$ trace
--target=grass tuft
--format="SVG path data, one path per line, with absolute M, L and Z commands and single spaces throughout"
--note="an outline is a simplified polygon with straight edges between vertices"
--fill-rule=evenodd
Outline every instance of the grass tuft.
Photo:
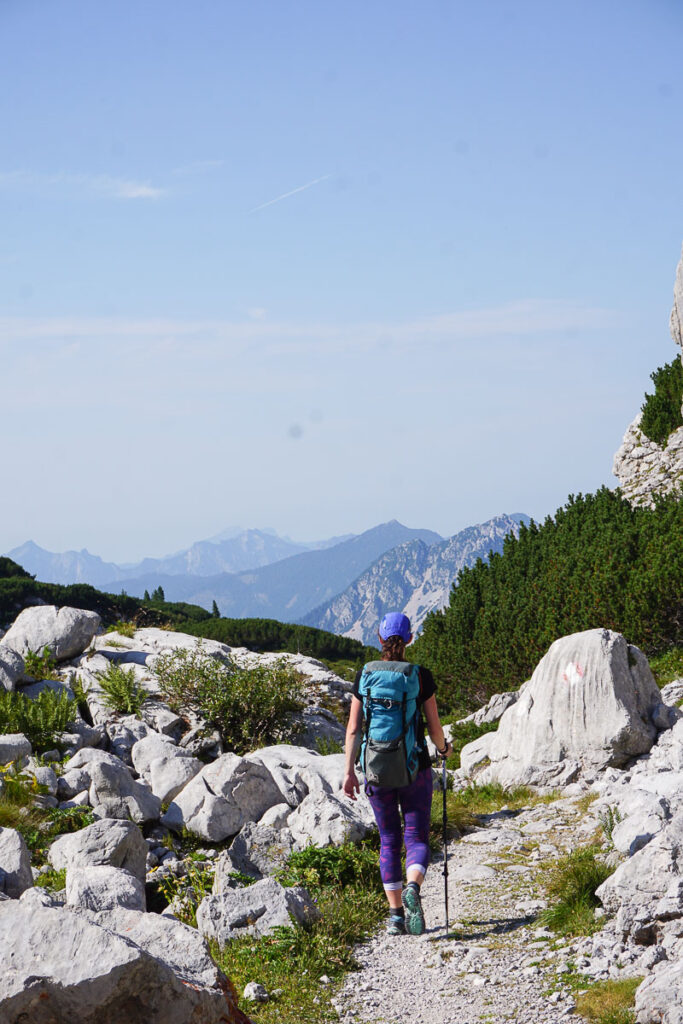
M 114 624 L 109 626 L 106 631 L 107 633 L 111 633 L 115 632 L 122 636 L 129 638 L 133 638 L 137 627 L 135 623 L 136 622 L 119 620 Z
M 576 999 L 577 1012 L 594 1024 L 635 1024 L 635 1014 L 633 1010 L 635 993 L 643 979 L 637 977 L 598 982 L 591 985 L 588 990 L 578 995 Z
M 554 931 L 564 935 L 589 935 L 600 927 L 594 913 L 600 902 L 595 894 L 597 889 L 612 873 L 612 869 L 597 857 L 600 848 L 593 846 L 576 849 L 560 858 L 544 871 L 544 889 L 551 903 L 540 915 L 541 922 Z

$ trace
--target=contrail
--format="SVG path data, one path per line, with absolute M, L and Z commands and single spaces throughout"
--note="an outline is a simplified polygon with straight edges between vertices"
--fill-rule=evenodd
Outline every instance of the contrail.
M 295 194 L 303 191 L 331 177 L 331 174 L 326 174 L 307 183 L 259 205 L 249 210 L 249 214 L 267 207 L 287 198 Z

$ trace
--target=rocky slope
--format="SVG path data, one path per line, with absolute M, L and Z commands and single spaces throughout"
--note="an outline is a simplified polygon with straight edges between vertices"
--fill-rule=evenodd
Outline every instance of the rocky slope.
M 428 612 L 447 605 L 452 585 L 460 569 L 475 563 L 478 558 L 487 559 L 491 551 L 501 552 L 505 535 L 518 531 L 520 521 L 528 521 L 527 515 L 500 515 L 485 523 L 470 527 L 447 539 L 428 545 L 419 540 L 408 542 L 383 554 L 344 591 L 325 604 L 318 607 L 302 618 L 304 624 L 341 634 L 368 644 L 376 644 L 377 625 L 387 609 L 401 610 L 410 617 L 414 631 L 418 632 Z
M 672 432 L 664 446 L 660 445 L 646 437 L 640 428 L 642 413 L 639 413 L 626 430 L 622 443 L 614 458 L 613 471 L 625 496 L 634 504 L 652 506 L 657 495 L 669 493 L 683 486 L 683 426 Z M 683 350 L 683 254 L 678 265 L 674 289 L 674 301 L 670 319 L 670 329 L 674 343 Z
M 343 754 L 322 756 L 313 749 L 319 737 L 339 738 L 344 730 L 327 706 L 347 707 L 351 686 L 310 658 L 284 656 L 307 677 L 308 704 L 301 720 L 303 744 L 263 747 L 243 757 L 224 751 L 220 737 L 199 720 L 177 715 L 160 699 L 157 665 L 164 652 L 195 649 L 196 638 L 157 629 L 101 635 L 95 613 L 44 607 L 25 609 L 0 642 L 0 687 L 35 699 L 45 687 L 66 693 L 75 673 L 86 690 L 91 725 L 77 715 L 59 739 L 62 749 L 36 759 L 24 734 L 0 735 L 0 765 L 16 764 L 44 790 L 35 800 L 48 807 L 91 807 L 94 823 L 53 840 L 47 855 L 53 869 L 66 871 L 66 889 L 53 893 L 42 885 L 45 869 L 32 867 L 26 843 L 15 828 L 0 828 L 0 1007 L 1 1024 L 27 1020 L 42 1024 L 58 1019 L 164 1024 L 196 1019 L 208 1024 L 248 1024 L 228 979 L 214 966 L 205 941 L 225 944 L 244 934 L 256 938 L 282 925 L 313 920 L 319 912 L 304 888 L 284 888 L 271 876 L 290 851 L 360 839 L 375 827 L 365 795 L 353 804 L 342 797 Z M 466 746 L 450 784 L 458 790 L 484 780 L 531 786 L 527 805 L 486 816 L 450 849 L 451 929 L 443 935 L 442 889 L 438 866 L 428 873 L 424 891 L 428 930 L 422 937 L 376 938 L 356 951 L 362 969 L 332 996 L 340 1018 L 434 1024 L 445 1019 L 496 1024 L 512 1019 L 555 1024 L 575 1010 L 569 973 L 583 981 L 643 977 L 636 995 L 637 1024 L 681 1024 L 683 999 L 683 711 L 683 679 L 658 692 L 643 655 L 617 633 L 594 629 L 556 641 L 519 694 L 493 698 L 477 717 L 500 722 L 497 730 Z M 547 871 L 564 852 L 598 842 L 613 873 L 598 890 L 602 928 L 589 937 L 557 940 L 538 922 Z M 147 890 L 161 878 L 182 879 L 193 866 L 178 845 L 182 834 L 195 835 L 214 885 L 198 906 L 196 930 L 176 919 L 174 902 L 161 914 L 147 911 Z M 99 672 L 113 662 L 130 670 L 148 695 L 139 717 L 114 713 L 104 700 Z M 24 654 L 46 645 L 60 662 L 59 680 L 32 682 L 25 677 Z M 275 658 L 203 640 L 203 657 L 263 664 Z M 246 888 L 235 882 L 234 871 L 258 880 Z

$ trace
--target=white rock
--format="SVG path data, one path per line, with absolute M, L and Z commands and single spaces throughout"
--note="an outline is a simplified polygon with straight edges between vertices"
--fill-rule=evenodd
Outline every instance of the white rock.
M 205 767 L 203 763 L 158 734 L 153 734 L 137 742 L 131 751 L 133 765 L 140 776 L 151 788 L 153 793 L 163 802 L 170 802 L 184 787 L 194 777 Z
M 20 733 L 13 734 L 0 734 L 0 765 L 10 764 L 16 761 L 23 763 L 32 753 L 32 747 L 30 742 L 24 734 Z
M 67 660 L 81 654 L 89 645 L 101 626 L 100 617 L 95 612 L 67 607 L 58 608 L 54 606 L 45 605 L 23 609 L 0 643 L 16 651 L 23 656 L 30 651 L 40 653 L 46 648 L 57 661 Z
M 269 994 L 264 986 L 255 982 L 250 982 L 244 987 L 243 997 L 249 1001 L 256 1002 L 265 1002 L 269 1000 Z
M 216 863 L 213 892 L 218 893 L 230 888 L 230 872 L 239 872 L 257 878 L 270 875 L 283 866 L 294 845 L 293 835 L 288 828 L 276 829 L 261 823 L 248 822 L 235 837 L 229 849 L 221 853 Z
M 178 831 L 184 827 L 208 841 L 216 842 L 236 834 L 246 822 L 258 820 L 267 809 L 282 801 L 282 796 L 271 774 L 261 762 L 239 757 L 234 754 L 224 754 L 214 762 L 204 767 L 181 791 L 171 803 L 167 812 L 162 818 L 162 823 Z
M 94 763 L 90 775 L 89 800 L 96 817 L 130 819 L 140 824 L 150 821 L 158 821 L 161 814 L 161 802 L 146 785 L 133 780 L 125 765 L 115 766 L 100 760 Z
M 219 894 L 213 894 L 204 898 L 197 910 L 197 921 L 199 932 L 207 938 L 217 940 L 221 946 L 234 938 L 244 935 L 263 936 L 279 926 L 289 926 L 294 922 L 303 924 L 317 919 L 320 915 L 308 892 L 300 887 L 284 888 L 272 878 L 266 878 L 244 889 L 229 889 Z
M 301 849 L 311 844 L 317 847 L 336 846 L 348 841 L 355 842 L 361 840 L 377 826 L 369 804 L 358 801 L 353 802 L 320 792 L 309 794 L 288 818 L 288 825 L 297 847 Z
M 125 869 L 141 881 L 145 880 L 147 844 L 139 828 L 130 821 L 103 819 L 77 832 L 63 835 L 54 841 L 48 852 L 48 860 L 56 870 L 72 867 L 99 865 L 108 865 Z
M 592 773 L 609 765 L 620 765 L 650 749 L 657 734 L 649 716 L 660 700 L 659 692 L 644 655 L 617 633 L 600 628 L 564 637 L 554 643 L 541 661 L 517 702 L 504 713 L 487 749 L 491 764 L 476 776 L 481 781 L 498 781 L 505 785 L 520 784 L 549 785 L 572 782 L 578 768 Z
M 34 885 L 30 859 L 30 853 L 22 836 L 19 832 L 11 828 L 0 828 L 0 892 L 13 899 L 17 898 L 27 889 Z
M 638 1024 L 683 1024 L 683 959 L 670 963 L 665 963 L 653 974 L 646 978 L 638 988 L 635 995 L 635 1011 Z
M 17 682 L 23 677 L 24 670 L 24 661 L 20 654 L 0 642 L 0 688 L 10 692 L 15 691 Z
M 87 913 L 25 905 L 18 901 L 0 903 L 0 960 L 6 967 L 0 974 L 0 1004 L 3 1024 L 23 1020 L 36 1024 L 50 1024 L 55 1021 L 78 1020 L 79 1024 L 101 1024 L 125 1020 L 127 1024 L 184 1024 L 192 1019 L 207 1024 L 235 1024 L 241 1018 L 224 976 L 215 969 L 213 984 L 204 986 L 195 978 L 184 979 L 166 962 L 163 940 L 157 939 L 152 954 L 136 943 L 132 929 L 125 927 L 125 938 L 106 925 L 111 916 L 133 911 L 111 911 L 99 916 L 104 927 L 88 918 Z M 138 915 L 157 919 L 150 923 L 160 932 L 164 925 L 158 915 Z
M 124 869 L 103 865 L 92 866 L 68 867 L 66 879 L 66 905 L 83 907 L 95 911 L 111 910 L 117 907 L 142 911 L 146 910 L 145 889 L 144 884 L 132 874 Z

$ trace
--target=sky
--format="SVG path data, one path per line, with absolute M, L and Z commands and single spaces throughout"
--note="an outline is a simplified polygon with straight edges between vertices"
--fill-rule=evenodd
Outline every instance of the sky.
M 393 518 L 447 535 L 503 512 L 525 512 L 541 520 L 575 494 L 614 484 L 612 457 L 643 400 L 651 372 L 677 354 L 668 332 L 674 275 L 683 239 L 681 171 L 683 164 L 683 6 L 679 0 L 349 0 L 342 4 L 272 0 L 99 0 L 0 0 L 0 426 L 2 441 L 0 552 L 32 539 L 50 550 L 82 549 L 119 561 L 164 555 L 234 524 L 271 527 L 300 541 L 360 531 Z

